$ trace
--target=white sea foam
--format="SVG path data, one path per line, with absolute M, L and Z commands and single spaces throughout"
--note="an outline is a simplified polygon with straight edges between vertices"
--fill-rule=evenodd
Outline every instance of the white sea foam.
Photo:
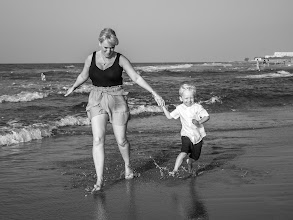
M 135 83 L 131 81 L 132 82 L 125 82 L 127 81 L 123 82 L 123 85 L 130 85 L 131 86 L 135 84 Z
M 27 126 L 23 126 L 22 124 L 17 122 L 17 120 L 12 120 L 7 123 L 10 126 L 1 128 L 0 137 L 0 145 L 8 145 L 21 143 L 44 138 L 44 137 L 48 137 L 52 135 L 52 130 L 59 127 L 74 126 L 86 126 L 90 125 L 90 121 L 88 117 L 84 117 L 79 115 L 75 115 L 71 116 L 69 115 L 59 120 L 48 124 L 37 123 L 32 125 Z M 138 115 L 142 113 L 149 112 L 162 112 L 161 107 L 157 106 L 140 105 L 140 106 L 131 109 L 130 113 L 133 115 Z
M 88 118 L 79 116 L 65 116 L 67 117 L 63 118 L 59 121 L 55 122 L 56 126 L 61 127 L 65 126 L 69 126 L 80 125 L 78 126 L 90 125 L 90 122 Z
M 232 65 L 233 64 L 225 63 L 218 63 L 214 62 L 212 63 L 208 63 L 200 64 L 198 65 L 207 66 L 218 66 L 227 67 L 231 67 Z
M 199 102 L 201 103 L 211 104 L 218 103 L 216 102 L 222 103 L 221 97 L 217 96 L 215 96 L 211 97 L 209 100 L 203 101 Z
M 51 129 L 47 127 L 38 127 L 34 125 L 33 126 L 29 126 L 21 128 L 14 129 L 10 129 L 9 133 L 8 133 L 1 135 L 0 136 L 0 146 L 3 145 L 8 145 L 21 143 L 23 142 L 27 142 L 38 139 L 42 139 L 43 137 L 47 137 L 51 136 Z
M 280 70 L 282 71 L 278 71 L 275 73 L 267 73 L 255 75 L 251 75 L 243 76 L 244 77 L 240 76 L 237 78 L 248 78 L 253 79 L 270 78 L 277 78 L 288 77 L 292 77 L 293 75 L 292 73 L 286 71 Z
M 26 102 L 31 101 L 37 99 L 41 99 L 46 97 L 50 94 L 46 93 L 38 92 L 26 92 L 22 91 L 22 92 L 17 94 L 11 95 L 4 95 L 0 96 L 0 103 L 5 102 Z
M 65 66 L 65 68 L 75 68 L 75 66 L 73 65 L 69 65 Z
M 82 126 L 89 125 L 90 123 L 88 118 L 87 117 L 75 116 L 66 116 L 66 117 L 52 123 L 50 125 L 46 124 L 38 123 L 31 125 L 27 126 L 23 126 L 22 124 L 17 122 L 17 120 L 12 120 L 7 123 L 10 127 L 2 127 L 1 131 L 0 140 L 0 146 L 3 145 L 7 145 L 16 144 L 24 142 L 28 142 L 34 140 L 41 139 L 45 137 L 48 137 L 52 135 L 52 130 L 58 128 L 58 127 L 71 126 L 76 126 L 74 125 Z
M 157 106 L 139 105 L 141 106 L 136 107 L 132 109 L 131 109 L 130 113 L 133 115 L 137 115 L 141 113 L 148 112 L 161 112 L 163 111 L 161 107 Z
M 182 69 L 180 70 L 185 69 L 187 69 L 193 66 L 193 64 L 177 64 L 175 65 L 161 65 L 151 66 L 147 66 L 135 67 L 135 69 L 139 71 L 140 69 L 140 71 L 149 72 L 156 72 L 166 70 L 171 70 L 169 71 L 175 70 Z
M 93 85 L 83 85 L 78 88 L 74 90 L 74 93 L 90 93 L 91 89 L 92 91 Z M 63 90 L 58 92 L 58 94 L 65 94 L 70 87 L 71 86 L 63 86 L 62 88 Z

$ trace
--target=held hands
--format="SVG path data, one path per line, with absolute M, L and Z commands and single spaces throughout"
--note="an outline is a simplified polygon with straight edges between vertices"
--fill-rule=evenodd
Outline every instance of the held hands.
M 163 98 L 160 96 L 156 94 L 154 95 L 153 95 L 156 102 L 157 102 L 158 106 L 161 106 L 159 107 L 165 106 L 165 102 Z

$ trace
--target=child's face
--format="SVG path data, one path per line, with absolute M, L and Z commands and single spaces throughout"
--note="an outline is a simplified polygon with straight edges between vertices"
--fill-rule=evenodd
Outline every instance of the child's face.
M 192 106 L 194 103 L 194 95 L 193 91 L 185 90 L 180 98 L 180 102 L 181 100 L 185 106 L 186 105 L 188 107 Z

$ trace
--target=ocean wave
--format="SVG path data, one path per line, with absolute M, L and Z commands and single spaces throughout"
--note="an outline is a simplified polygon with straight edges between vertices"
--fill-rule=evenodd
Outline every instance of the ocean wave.
M 267 73 L 255 75 L 240 76 L 236 78 L 248 78 L 253 79 L 270 78 L 277 78 L 288 77 L 292 77 L 293 75 L 292 73 L 286 71 L 280 70 L 282 71 L 278 71 L 275 73 Z
M 131 86 L 135 84 L 133 81 L 128 82 L 124 81 L 123 84 L 124 85 L 126 85 Z
M 8 129 L 7 127 L 7 131 L 4 134 L 0 135 L 0 146 L 3 145 L 20 144 L 18 143 L 28 142 L 33 140 L 42 139 L 43 137 L 47 137 L 51 136 L 52 126 L 51 128 L 44 125 L 40 126 L 36 124 L 34 125 L 28 126 L 21 128 L 16 128 Z
M 26 102 L 31 101 L 37 99 L 41 99 L 46 97 L 50 94 L 49 93 L 35 92 L 25 92 L 23 91 L 17 94 L 11 95 L 4 95 L 0 96 L 0 103 L 5 102 Z
M 142 113 L 148 112 L 152 113 L 156 113 L 163 112 L 162 108 L 158 106 L 144 105 L 140 105 L 130 110 L 130 113 L 133 115 L 138 115 Z
M 91 89 L 92 91 L 93 85 L 83 85 L 79 87 L 80 88 L 75 89 L 73 93 L 79 93 L 81 94 L 86 93 L 90 93 Z M 66 94 L 67 90 L 72 86 L 63 86 L 62 89 L 62 91 L 59 91 L 56 93 L 61 94 Z
M 228 67 L 232 67 L 232 64 L 222 63 L 218 63 L 215 62 L 211 63 L 197 64 L 200 66 L 215 66 Z
M 6 145 L 17 144 L 34 140 L 41 139 L 45 137 L 50 137 L 58 127 L 73 126 L 85 126 L 90 124 L 90 120 L 86 117 L 82 117 L 77 115 L 67 116 L 57 121 L 53 122 L 49 124 L 40 123 L 36 123 L 28 126 L 24 126 L 16 120 L 12 120 L 6 123 L 10 126 L 8 127 L 2 127 L 0 131 L 0 145 Z
M 222 101 L 220 96 L 214 96 L 212 97 L 208 100 L 199 102 L 201 103 L 210 104 L 214 104 L 218 102 L 218 103 L 222 104 Z
M 88 118 L 87 117 L 77 116 L 67 116 L 64 118 L 60 119 L 60 121 L 55 122 L 55 125 L 58 127 L 70 126 L 74 126 L 76 125 L 81 126 L 90 125 L 90 122 Z
M 75 66 L 73 65 L 68 65 L 63 67 L 67 68 L 75 68 Z
M 193 64 L 177 64 L 175 65 L 161 65 L 151 66 L 147 66 L 135 67 L 135 69 L 139 71 L 150 72 L 156 72 L 166 70 L 172 71 L 173 70 L 182 69 L 180 70 L 185 69 L 192 68 Z
M 3 145 L 20 144 L 18 143 L 27 142 L 52 136 L 53 133 L 58 133 L 58 127 L 75 126 L 90 126 L 90 121 L 88 117 L 84 117 L 80 115 L 69 115 L 57 121 L 54 121 L 49 124 L 38 123 L 28 126 L 24 126 L 16 120 L 12 120 L 7 123 L 8 127 L 2 127 L 0 131 L 0 146 Z M 140 105 L 132 109 L 131 112 L 132 115 L 138 115 L 142 113 L 149 112 L 162 112 L 161 108 L 157 106 Z

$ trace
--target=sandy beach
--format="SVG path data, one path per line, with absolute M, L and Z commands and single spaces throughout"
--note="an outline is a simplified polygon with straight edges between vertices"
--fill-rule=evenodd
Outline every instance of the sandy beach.
M 181 125 L 179 120 L 168 120 L 149 96 L 133 85 L 126 83 L 130 92 L 132 118 L 128 125 L 128 138 L 131 144 L 131 164 L 140 177 L 130 180 L 123 180 L 124 164 L 110 125 L 108 126 L 106 139 L 105 186 L 102 191 L 92 196 L 90 192 L 96 180 L 92 154 L 92 135 L 84 110 L 90 89 L 88 86 L 65 101 L 62 94 L 64 86 L 72 82 L 73 75 L 62 69 L 63 65 L 55 67 L 58 75 L 68 80 L 55 85 L 57 73 L 51 71 L 51 65 L 30 65 L 13 75 L 7 68 L 1 90 L 11 91 L 10 85 L 17 90 L 16 94 L 2 96 L 1 111 L 2 115 L 0 163 L 0 193 L 1 219 L 50 219 L 93 219 L 110 220 L 123 219 L 130 220 L 153 219 L 262 219 L 292 219 L 293 213 L 291 206 L 293 198 L 292 159 L 293 128 L 292 95 L 292 73 L 280 69 L 257 72 L 245 63 L 212 64 L 175 65 L 162 66 L 171 70 L 178 66 L 183 69 L 178 72 L 161 71 L 162 65 L 138 66 L 146 77 L 166 99 L 166 103 L 172 108 L 178 104 L 178 83 L 190 79 L 198 84 L 199 99 L 205 106 L 212 117 L 205 125 L 207 133 L 198 165 L 198 175 L 189 174 L 184 163 L 177 177 L 170 177 L 167 172 L 172 170 L 181 145 L 180 134 Z M 47 80 L 39 84 L 39 74 L 30 73 L 34 81 L 27 90 L 23 88 L 28 82 L 22 79 L 23 71 L 42 71 L 47 68 Z
M 293 21 L 292 16 L 293 0 L 280 1 L 133 1 L 39 1 L 33 0 L 21 1 L 1 0 L 0 15 L 1 26 L 0 57 L 0 220 L 238 220 L 293 220 L 293 55 Z M 206 132 L 199 160 L 194 163 L 191 173 L 185 158 L 176 175 L 170 175 L 182 146 L 181 135 L 182 125 L 180 119 L 169 120 L 161 106 L 163 100 L 167 109 L 171 112 L 185 102 L 179 88 L 186 83 L 195 86 L 194 102 L 200 104 L 209 113 L 210 121 L 202 122 Z M 130 165 L 136 176 L 130 180 L 125 180 L 125 162 L 128 175 L 128 154 L 121 147 L 126 147 L 130 144 Z M 186 116 L 198 119 L 203 115 L 187 103 Z M 93 189 L 98 188 L 102 176 L 103 184 L 100 191 L 92 193 Z M 109 116 L 109 123 L 105 125 L 106 116 L 103 109 L 114 117 Z M 92 120 L 87 110 L 93 115 L 104 114 Z M 113 128 L 111 121 L 123 126 Z M 186 101 L 191 101 L 191 94 L 187 92 Z M 125 111 L 129 111 L 130 117 L 126 119 Z M 127 135 L 127 142 L 124 136 L 124 128 Z M 188 119 L 187 124 L 195 123 Z
M 292 144 L 293 140 L 292 112 L 290 107 L 282 107 L 243 112 L 217 113 L 211 114 L 211 119 L 206 126 L 208 133 L 202 155 L 199 161 L 199 172 L 197 176 L 189 174 L 182 169 L 179 177 L 168 177 L 166 168 L 172 169 L 179 146 L 175 146 L 170 149 L 166 149 L 166 154 L 170 151 L 174 151 L 174 155 L 167 159 L 156 160 L 156 165 L 151 158 L 149 163 L 142 164 L 135 162 L 136 170 L 142 175 L 132 180 L 126 180 L 118 177 L 114 180 L 109 180 L 102 191 L 94 195 L 86 191 L 94 182 L 92 176 L 85 174 L 85 178 L 81 178 L 82 174 L 88 172 L 93 172 L 93 166 L 91 158 L 82 151 L 81 145 L 90 147 L 90 140 L 86 143 L 80 143 L 80 137 L 72 137 L 72 143 L 64 143 L 57 148 L 52 141 L 44 141 L 39 144 L 46 152 L 40 152 L 38 156 L 33 156 L 32 163 L 42 168 L 28 170 L 12 184 L 6 189 L 11 197 L 1 202 L 5 209 L 2 215 L 7 219 L 125 219 L 129 220 L 144 219 L 267 219 L 292 219 L 293 213 L 291 206 L 293 198 L 293 178 L 292 174 L 293 156 Z M 165 123 L 164 128 L 180 126 L 177 122 L 165 120 L 162 115 L 153 117 L 155 121 L 161 120 Z M 129 129 L 144 128 L 140 125 L 145 120 L 142 118 L 130 121 Z M 75 153 L 70 154 L 72 161 L 66 165 L 55 161 L 63 161 L 70 150 Z M 137 134 L 137 139 L 149 138 L 143 129 Z M 132 160 L 137 160 L 138 152 L 132 152 Z M 117 169 L 121 169 L 121 160 L 118 158 Z M 55 155 L 57 149 L 59 156 L 54 158 L 50 157 L 51 153 Z M 155 143 L 158 136 L 150 139 L 150 143 Z M 178 137 L 169 138 L 170 142 L 175 141 Z M 34 182 L 25 182 L 29 176 Z M 152 126 L 152 121 L 148 119 L 149 123 L 144 126 Z M 61 136 L 55 140 L 62 144 Z M 37 164 L 36 160 L 40 160 L 42 164 Z M 240 125 L 246 129 L 238 129 Z M 132 139 L 133 145 L 138 144 Z M 2 180 L 3 187 L 6 180 Z
M 220 114 L 213 114 L 209 127 L 218 126 L 220 121 L 224 120 L 234 128 L 219 132 L 211 132 L 212 138 L 206 141 L 207 148 L 213 148 L 212 153 L 202 155 L 200 163 L 202 173 L 197 177 L 187 175 L 176 178 L 166 178 L 160 179 L 159 170 L 149 170 L 140 177 L 131 181 L 122 181 L 93 198 L 97 201 L 96 212 L 100 219 L 228 219 L 292 219 L 293 213 L 291 206 L 293 198 L 292 160 L 293 156 L 292 144 L 293 140 L 292 134 L 293 130 L 292 124 L 292 114 L 289 107 L 288 111 L 273 109 L 271 113 L 262 111 L 252 111 L 244 113 L 232 113 L 229 121 Z M 260 129 L 251 122 L 261 120 L 268 124 L 268 128 Z M 239 131 L 235 127 L 244 120 L 252 127 Z M 225 143 L 225 149 L 217 148 L 218 141 Z M 271 123 L 281 123 L 275 127 Z M 234 120 L 239 122 L 233 124 Z

